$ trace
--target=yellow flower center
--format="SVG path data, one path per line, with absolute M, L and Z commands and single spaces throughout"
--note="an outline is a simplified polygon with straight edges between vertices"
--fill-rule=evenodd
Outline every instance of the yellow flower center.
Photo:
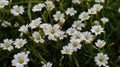
M 98 61 L 103 62 L 104 59 L 102 57 L 98 59 L 100 60 Z
M 23 46 L 23 44 L 21 43 L 19 43 L 19 46 Z
M 10 44 L 6 44 L 6 48 L 9 48 L 10 46 Z
M 87 17 L 88 16 L 83 16 L 83 19 L 86 19 Z
M 70 51 L 68 50 L 66 50 L 66 54 L 69 54 Z
M 88 40 L 90 38 L 87 36 L 85 36 L 85 39 Z
M 19 63 L 22 63 L 20 64 L 24 63 L 24 59 L 22 58 L 20 58 L 19 61 Z
M 99 32 L 99 29 L 94 30 L 97 32 Z
M 52 27 L 51 34 L 55 34 L 55 31 Z
M 78 44 L 75 42 L 73 43 L 73 47 L 77 47 Z
M 20 11 L 20 9 L 18 8 L 15 10 L 18 14 Z
M 61 16 L 59 15 L 57 17 L 59 20 Z
M 0 2 L 0 6 L 4 6 L 6 4 L 4 2 Z

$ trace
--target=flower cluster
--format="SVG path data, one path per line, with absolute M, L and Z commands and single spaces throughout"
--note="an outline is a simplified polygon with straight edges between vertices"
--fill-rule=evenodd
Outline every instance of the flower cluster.
M 77 9 L 76 8 L 75 6 L 78 5 L 85 4 L 81 1 L 83 0 L 71 0 L 72 5 L 74 5 L 74 6 L 66 7 L 67 8 L 62 8 L 63 6 L 62 2 L 59 0 L 56 2 L 59 3 L 60 3 L 61 8 L 57 8 L 53 1 L 51 0 L 52 1 L 47 0 L 47 1 L 40 3 L 34 4 L 28 3 L 34 6 L 31 7 L 33 8 L 29 10 L 28 8 L 28 13 L 36 14 L 37 12 L 43 15 L 37 15 L 38 17 L 37 18 L 33 16 L 34 17 L 29 16 L 30 21 L 29 21 L 25 23 L 20 23 L 21 26 L 14 24 L 19 27 L 17 30 L 20 35 L 21 38 L 11 39 L 6 38 L 6 39 L 3 40 L 3 43 L 0 43 L 0 48 L 3 48 L 1 49 L 11 51 L 14 49 L 19 50 L 23 47 L 24 49 L 24 45 L 30 42 L 31 40 L 30 44 L 35 43 L 33 44 L 37 44 L 33 46 L 40 48 L 38 46 L 40 45 L 40 47 L 43 46 L 47 48 L 45 49 L 43 48 L 40 50 L 44 49 L 43 51 L 49 50 L 46 46 L 47 42 L 51 41 L 53 43 L 57 43 L 58 46 L 57 47 L 60 51 L 58 52 L 62 53 L 59 55 L 63 57 L 66 54 L 71 57 L 71 56 L 80 51 L 85 47 L 83 46 L 90 46 L 96 50 L 97 56 L 91 55 L 93 56 L 96 63 L 99 67 L 101 66 L 108 67 L 108 65 L 109 55 L 105 54 L 104 50 L 101 50 L 106 46 L 107 42 L 107 41 L 105 38 L 106 34 L 105 25 L 110 20 L 106 17 L 98 18 L 94 20 L 94 16 L 98 16 L 96 15 L 103 9 L 103 5 L 101 4 L 105 3 L 105 0 L 95 0 L 95 4 L 91 7 L 86 10 L 88 11 L 85 10 L 81 12 Z M 30 51 L 26 51 L 27 49 L 31 50 L 31 53 L 33 50 L 33 55 L 35 52 L 35 56 L 40 57 L 41 62 L 43 62 L 43 63 L 42 67 L 52 67 L 53 63 L 51 63 L 52 59 L 51 61 L 46 63 L 43 57 L 37 51 L 37 49 L 34 50 L 32 46 L 34 45 L 27 45 L 26 49 L 25 49 L 21 52 L 18 53 L 14 55 L 14 59 L 11 62 L 13 67 L 14 66 L 19 67 L 23 67 L 28 64 L 29 61 L 32 61 L 33 59 L 30 60 L 28 57 Z M 22 15 L 27 12 L 26 11 L 24 5 L 21 6 L 17 5 L 13 5 L 12 9 L 10 9 L 10 13 L 14 15 L 13 16 L 17 17 L 21 19 L 22 18 L 18 16 L 21 15 Z M 0 0 L 0 9 L 3 8 L 8 5 L 9 1 L 5 0 Z M 12 26 L 10 23 L 11 22 L 6 22 L 4 21 L 1 26 L 5 27 Z M 61 58 L 60 60 L 60 64 L 61 63 L 64 58 Z M 69 27 L 69 28 L 64 29 L 64 26 Z M 59 43 L 60 43 L 61 44 L 59 48 L 58 42 Z M 49 53 L 49 51 L 45 53 Z M 75 58 L 75 62 L 77 62 L 76 60 Z M 104 38 L 100 37 L 103 36 Z M 120 13 L 120 8 L 119 11 Z M 64 42 L 62 43 L 59 42 Z M 72 18 L 72 22 L 71 20 Z M 99 22 L 98 20 L 99 18 Z
M 2 50 L 6 50 L 10 51 L 14 49 L 13 44 L 15 47 L 15 48 L 19 49 L 24 46 L 27 42 L 27 40 L 25 39 L 19 38 L 21 39 L 17 38 L 14 42 L 12 39 L 4 39 L 3 43 L 0 43 L 0 47 L 4 49 Z

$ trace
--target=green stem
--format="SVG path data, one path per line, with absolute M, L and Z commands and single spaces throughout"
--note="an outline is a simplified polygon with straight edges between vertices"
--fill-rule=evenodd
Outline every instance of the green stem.
M 31 13 L 31 2 L 29 2 L 28 5 L 28 16 L 31 23 L 32 18 Z
M 48 11 L 48 16 L 50 19 L 51 26 L 52 25 L 54 25 L 54 21 L 52 20 L 51 13 L 52 12 Z
M 93 15 L 91 15 L 90 22 L 92 26 L 93 23 L 92 18 L 93 20 Z
M 46 18 L 45 20 L 46 16 L 46 11 L 43 12 L 45 13 L 42 13 L 40 12 L 42 19 L 44 23 L 47 23 Z
M 11 2 L 9 3 L 13 5 L 18 4 L 30 3 L 43 3 L 45 1 L 22 1 L 20 2 L 14 2 L 16 3 Z
M 72 55 L 74 60 L 77 67 L 81 67 L 79 65 L 79 63 L 75 56 L 73 55 Z
M 33 51 L 34 55 L 36 55 L 42 62 L 47 63 L 47 62 L 42 56 L 39 52 L 32 47 L 31 46 L 31 51 Z
M 19 15 L 18 18 L 22 23 L 25 23 L 25 21 L 21 15 Z
M 92 45 L 93 47 L 94 48 L 100 52 L 103 52 L 101 50 L 96 47 L 97 46 Z

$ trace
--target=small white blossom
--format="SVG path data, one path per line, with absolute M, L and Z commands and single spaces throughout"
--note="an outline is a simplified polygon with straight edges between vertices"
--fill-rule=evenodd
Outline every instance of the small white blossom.
M 100 25 L 99 21 L 95 20 L 94 23 L 94 25 Z
M 23 25 L 19 28 L 18 32 L 19 31 L 22 33 L 28 33 L 28 25 Z
M 120 7 L 118 10 L 119 14 L 120 12 Z
M 69 41 L 71 42 L 67 45 L 69 46 L 73 49 L 72 50 L 76 52 L 78 50 L 76 49 L 81 49 L 81 44 L 78 42 L 80 41 L 74 40 L 73 39 Z
M 28 54 L 31 52 L 27 51 L 25 54 L 25 52 L 21 52 L 14 55 L 14 59 L 10 62 L 12 62 L 12 66 L 20 67 L 24 67 L 24 65 L 28 65 L 27 64 L 30 60 L 29 61 Z
M 101 48 L 105 46 L 106 42 L 103 40 L 97 40 L 97 42 L 95 42 L 95 45 L 99 48 Z
M 65 38 L 66 36 L 64 31 L 60 31 L 58 34 L 59 39 L 61 40 Z
M 82 21 L 78 20 L 76 21 L 74 21 L 72 25 L 72 27 L 76 28 L 78 30 L 82 30 L 83 26 L 84 28 L 85 26 L 84 22 L 83 24 Z
M 95 55 L 95 60 L 96 64 L 100 67 L 102 66 L 106 67 L 107 66 L 109 57 L 106 55 L 108 54 L 98 53 L 96 57 Z
M 93 34 L 92 36 L 91 32 L 85 31 L 87 32 L 83 32 L 83 41 L 84 39 L 86 43 L 91 43 L 92 40 L 93 42 Z
M 99 4 L 95 4 L 94 3 L 93 8 L 97 10 L 95 11 L 100 11 L 103 7 L 103 6 Z
M 76 29 L 71 27 L 70 29 L 69 27 L 67 31 L 66 29 L 66 33 L 69 35 L 73 35 L 77 33 L 77 30 Z
M 19 49 L 24 46 L 27 42 L 27 40 L 25 39 L 21 39 L 23 38 L 19 39 L 17 38 L 13 44 L 15 45 L 15 47 Z
M 11 8 L 11 12 L 14 16 L 18 16 L 19 14 L 23 14 L 24 10 L 24 8 L 25 7 L 16 5 L 12 7 L 14 8 L 12 10 Z
M 52 63 L 49 62 L 47 63 L 41 66 L 44 67 L 52 67 Z
M 102 18 L 101 19 L 101 20 L 104 24 L 110 21 L 109 20 L 109 19 L 104 17 Z
M 40 3 L 36 5 L 35 5 L 32 10 L 34 12 L 38 11 L 42 11 L 42 8 L 45 7 L 45 4 Z
M 19 27 L 19 23 L 17 22 L 15 22 L 14 27 Z
M 88 13 L 91 14 L 96 14 L 97 12 L 95 8 L 90 8 L 89 10 L 88 8 Z
M 46 8 L 49 12 L 50 11 L 54 9 L 55 7 L 55 6 L 52 1 L 47 0 L 46 2 L 45 0 Z
M 4 22 L 1 24 L 1 26 L 6 27 L 11 26 L 11 22 L 6 21 L 2 21 Z
M 59 36 L 60 31 L 61 33 L 60 26 L 57 24 L 53 25 L 53 26 L 48 24 L 48 26 L 46 30 L 44 30 L 46 28 L 43 28 L 45 34 L 46 35 L 48 35 L 48 39 L 51 40 L 55 40 L 56 41 Z
M 70 40 L 76 40 L 80 43 L 82 40 L 83 42 L 83 34 L 81 32 L 77 32 L 77 33 L 72 36 L 71 36 Z
M 3 48 L 3 50 L 8 50 L 9 51 L 13 50 L 13 48 L 12 43 L 15 42 L 11 39 L 4 39 L 4 43 L 1 43 L 1 48 Z
M 38 18 L 37 17 L 34 21 L 33 19 L 29 25 L 29 28 L 30 26 L 32 30 L 33 29 L 39 26 L 41 22 L 41 17 Z
M 83 12 L 79 15 L 79 19 L 83 20 L 81 21 L 88 20 L 90 17 L 88 12 L 87 12 Z
M 60 22 L 65 22 L 64 16 L 65 18 L 64 13 L 62 13 L 59 11 L 57 11 L 56 14 L 53 15 L 55 21 L 56 23 L 59 19 Z
M 0 0 L 0 9 L 3 8 L 8 5 L 9 1 L 7 0 Z
M 32 35 L 32 37 L 33 37 L 35 42 L 37 43 L 41 42 L 42 44 L 44 41 L 45 40 L 41 37 L 40 33 L 35 31 Z
M 72 3 L 79 4 L 82 2 L 79 0 L 72 0 Z
M 104 0 L 95 0 L 95 2 L 100 3 L 100 2 L 104 3 L 106 1 Z
M 92 26 L 91 32 L 94 33 L 96 34 L 94 35 L 102 34 L 100 33 L 104 32 L 104 28 L 103 28 L 99 25 L 95 25 L 97 26 Z
M 65 13 L 68 15 L 73 16 L 78 12 L 72 7 L 70 9 L 69 7 Z
M 50 28 L 51 26 L 51 24 L 43 23 L 42 25 L 41 23 L 39 27 L 43 29 L 44 32 Z M 45 35 L 47 35 L 46 33 Z
M 71 46 L 63 46 L 63 49 L 61 50 L 61 54 L 67 54 L 72 55 L 73 51 Z

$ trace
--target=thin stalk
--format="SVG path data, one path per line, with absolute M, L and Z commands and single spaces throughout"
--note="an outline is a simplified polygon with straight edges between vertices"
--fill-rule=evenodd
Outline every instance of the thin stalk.
M 28 5 L 28 16 L 31 23 L 32 18 L 31 13 L 31 2 L 29 2 Z
M 80 67 L 79 64 L 79 63 L 75 56 L 73 55 L 72 55 L 76 65 L 76 67 Z

